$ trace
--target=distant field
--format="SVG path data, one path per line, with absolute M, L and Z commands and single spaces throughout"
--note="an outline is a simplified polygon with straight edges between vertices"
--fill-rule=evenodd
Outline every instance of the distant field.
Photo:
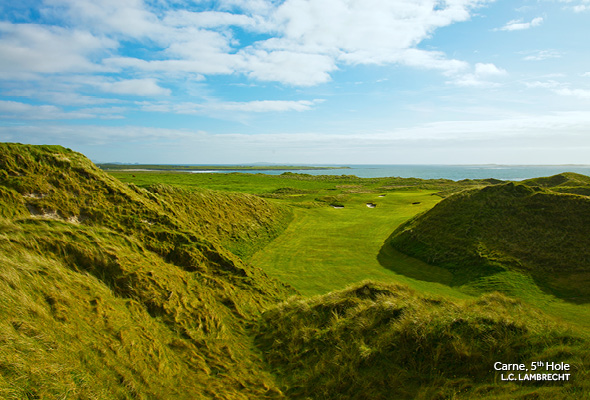
M 232 170 L 246 171 L 291 170 L 320 170 L 343 169 L 347 169 L 350 167 L 330 167 L 308 166 L 269 165 L 179 165 L 157 164 L 117 164 L 105 163 L 96 165 L 106 171 L 126 171 L 139 170 L 162 171 L 168 171 L 172 170 L 179 171 L 219 171 Z

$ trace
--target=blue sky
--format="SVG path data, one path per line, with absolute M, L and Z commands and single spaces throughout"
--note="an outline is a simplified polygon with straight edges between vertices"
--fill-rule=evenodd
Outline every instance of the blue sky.
M 0 0 L 0 141 L 40 144 L 59 144 L 82 152 L 95 161 L 208 164 L 270 162 L 274 163 L 373 164 L 590 164 L 590 0 L 248 0 Z

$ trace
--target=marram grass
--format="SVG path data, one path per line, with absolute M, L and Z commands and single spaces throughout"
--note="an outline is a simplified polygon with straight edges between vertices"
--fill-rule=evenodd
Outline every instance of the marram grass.
M 523 399 L 538 398 L 549 399 L 582 398 L 590 393 L 590 378 L 588 367 L 590 356 L 586 341 L 570 331 L 566 326 L 551 322 L 548 317 L 519 301 L 508 298 L 498 293 L 491 293 L 471 301 L 451 300 L 439 297 L 425 296 L 403 285 L 384 284 L 367 281 L 344 290 L 306 299 L 293 298 L 266 312 L 259 325 L 258 345 L 266 352 L 268 362 L 282 379 L 287 395 L 296 398 L 329 399 L 463 399 L 482 398 Z M 572 364 L 571 380 L 566 382 L 510 383 L 501 381 L 501 372 L 494 369 L 494 362 L 529 364 L 540 360 Z
M 280 390 L 264 368 L 247 328 L 264 308 L 290 293 L 290 289 L 266 276 L 262 271 L 245 263 L 222 245 L 234 246 L 236 253 L 249 251 L 245 244 L 264 243 L 280 232 L 288 221 L 289 212 L 253 196 L 206 193 L 185 195 L 177 190 L 160 186 L 151 191 L 127 186 L 105 174 L 81 155 L 59 147 L 2 144 L 0 148 L 1 184 L 1 202 L 4 210 L 0 236 L 1 271 L 0 276 L 0 398 L 177 399 L 213 398 L 240 399 L 281 397 Z M 177 207 L 183 195 L 185 208 Z M 228 212 L 228 204 L 233 198 L 232 213 Z M 252 213 L 253 206 L 265 215 Z

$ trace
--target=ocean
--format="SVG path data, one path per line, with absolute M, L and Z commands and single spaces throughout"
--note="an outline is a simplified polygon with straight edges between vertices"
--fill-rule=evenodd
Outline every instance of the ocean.
M 245 171 L 234 170 L 214 171 L 193 171 L 197 172 L 214 172 L 225 173 L 236 172 L 259 173 L 274 175 L 279 175 L 285 172 L 301 173 L 313 175 L 353 175 L 363 178 L 394 177 L 432 179 L 444 178 L 456 181 L 464 179 L 481 179 L 492 178 L 504 180 L 518 181 L 538 177 L 550 176 L 565 172 L 574 172 L 590 176 L 590 165 L 347 165 L 348 168 L 341 168 L 325 170 L 267 170 Z M 336 167 L 332 165 L 321 165 L 323 166 Z

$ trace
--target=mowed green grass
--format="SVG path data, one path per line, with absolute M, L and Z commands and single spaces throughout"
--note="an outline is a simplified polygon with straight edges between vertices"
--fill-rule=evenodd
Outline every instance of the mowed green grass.
M 397 273 L 381 265 L 377 258 L 384 241 L 399 224 L 411 217 L 434 206 L 441 199 L 428 191 L 389 192 L 384 198 L 376 194 L 354 194 L 345 204 L 345 208 L 321 207 L 309 209 L 294 208 L 295 217 L 287 229 L 275 240 L 251 258 L 250 262 L 262 268 L 268 274 L 295 287 L 300 293 L 306 296 L 316 295 L 343 288 L 351 284 L 367 279 L 391 282 L 404 282 L 433 292 L 452 291 L 439 283 L 417 281 Z M 438 273 L 446 274 L 446 271 L 428 265 L 398 252 L 392 255 L 391 264 L 396 266 L 399 270 L 436 269 Z M 377 204 L 376 208 L 369 208 L 365 205 L 369 202 Z

